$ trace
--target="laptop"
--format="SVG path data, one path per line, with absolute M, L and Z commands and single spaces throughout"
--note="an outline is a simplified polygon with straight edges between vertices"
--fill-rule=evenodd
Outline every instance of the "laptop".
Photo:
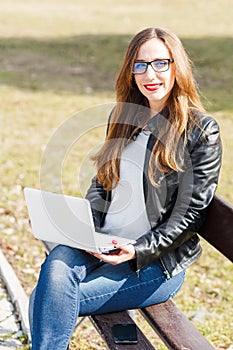
M 32 232 L 36 238 L 44 242 L 48 242 L 65 245 L 84 250 L 102 253 L 106 253 L 115 249 L 118 246 L 136 242 L 133 240 L 104 233 L 96 232 L 95 230 L 90 203 L 87 199 L 75 197 L 36 189 L 30 188 L 25 188 L 24 193 L 28 211 Z

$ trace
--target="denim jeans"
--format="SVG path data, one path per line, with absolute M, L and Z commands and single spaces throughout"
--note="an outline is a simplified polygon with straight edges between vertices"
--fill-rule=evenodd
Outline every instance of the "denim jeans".
M 83 251 L 65 246 L 60 245 L 52 250 L 42 266 L 37 286 L 30 298 L 29 314 L 32 337 L 32 350 L 66 350 L 79 316 L 98 314 L 123 310 L 139 308 L 163 302 L 174 296 L 179 290 L 183 283 L 185 275 L 184 271 L 177 275 L 169 279 L 166 278 L 161 263 L 157 261 L 141 269 L 139 275 L 131 269 L 128 262 L 117 265 L 113 265 L 104 263 L 93 256 Z

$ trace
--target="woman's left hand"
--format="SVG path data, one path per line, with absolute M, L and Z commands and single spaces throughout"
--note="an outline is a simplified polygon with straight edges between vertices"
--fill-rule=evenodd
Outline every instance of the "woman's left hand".
M 135 249 L 133 245 L 131 244 L 127 244 L 129 245 L 121 246 L 117 247 L 116 254 L 113 250 L 112 252 L 108 254 L 98 253 L 88 251 L 88 253 L 105 262 L 108 263 L 115 265 L 120 264 L 120 263 L 134 259 L 136 256 Z

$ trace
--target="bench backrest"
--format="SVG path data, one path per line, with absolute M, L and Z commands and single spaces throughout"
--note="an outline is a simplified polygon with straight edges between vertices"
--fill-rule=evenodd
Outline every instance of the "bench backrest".
M 212 245 L 230 260 L 233 262 L 233 205 L 226 201 L 222 197 L 215 195 L 211 203 L 206 220 L 204 225 L 200 231 L 199 234 Z

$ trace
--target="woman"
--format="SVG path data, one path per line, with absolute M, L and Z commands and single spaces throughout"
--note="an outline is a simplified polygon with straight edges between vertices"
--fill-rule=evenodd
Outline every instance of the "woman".
M 198 95 L 189 59 L 180 41 L 175 34 L 161 28 L 150 28 L 142 31 L 133 38 L 127 50 L 116 84 L 117 104 L 109 119 L 105 143 L 94 158 L 97 168 L 97 174 L 88 190 L 87 197 L 91 204 L 96 229 L 104 232 L 108 232 L 131 238 L 135 243 L 120 247 L 109 255 L 82 251 L 65 246 L 58 246 L 50 253 L 42 267 L 37 287 L 31 298 L 31 307 L 33 314 L 31 318 L 32 350 L 44 349 L 66 349 L 75 326 L 78 316 L 138 308 L 166 301 L 177 293 L 183 284 L 186 268 L 199 258 L 201 250 L 197 233 L 203 223 L 207 210 L 216 189 L 221 161 L 221 145 L 218 125 L 212 117 L 206 115 Z

